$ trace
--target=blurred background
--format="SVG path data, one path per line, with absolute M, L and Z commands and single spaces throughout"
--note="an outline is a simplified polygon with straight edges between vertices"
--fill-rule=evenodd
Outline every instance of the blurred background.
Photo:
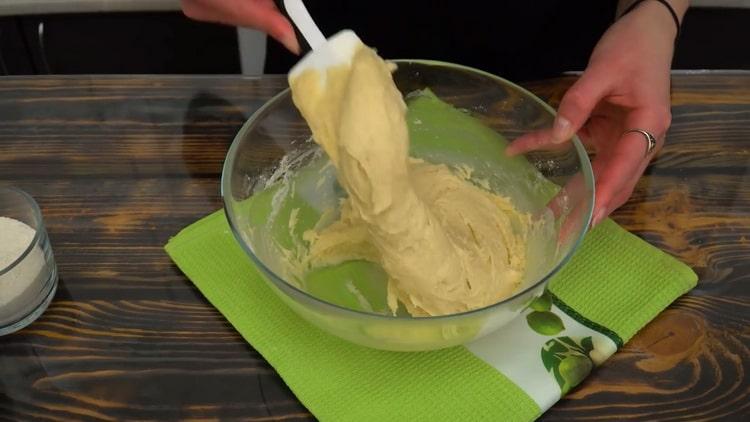
M 0 5 L 0 75 L 56 74 L 242 74 L 285 73 L 296 58 L 274 41 L 256 31 L 193 21 L 183 16 L 178 0 L 1 0 Z M 452 61 L 484 69 L 513 80 L 527 80 L 553 76 L 565 71 L 582 70 L 594 44 L 613 19 L 616 2 L 600 0 L 558 1 L 540 1 L 533 13 L 513 7 L 513 2 L 466 2 L 467 10 L 455 10 L 460 1 L 393 1 L 307 0 L 306 5 L 327 36 L 345 27 L 353 28 L 366 43 L 377 47 L 382 56 L 390 58 L 422 58 Z M 683 23 L 683 32 L 676 51 L 673 69 L 750 69 L 750 0 L 693 0 Z

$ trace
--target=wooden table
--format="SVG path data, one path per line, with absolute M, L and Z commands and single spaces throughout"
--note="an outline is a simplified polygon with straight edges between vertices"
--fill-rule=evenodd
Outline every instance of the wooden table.
M 74 77 L 8 78 L 0 78 L 0 183 L 9 182 L 31 193 L 42 206 L 61 276 L 58 294 L 46 313 L 26 330 L 0 338 L 0 419 L 150 419 L 223 418 L 303 420 L 311 418 L 274 371 L 203 298 L 165 255 L 162 246 L 184 226 L 220 207 L 219 178 L 225 153 L 236 131 L 255 109 L 286 85 L 284 77 Z M 618 419 L 664 420 L 739 419 L 750 411 L 750 224 L 750 74 L 708 73 L 674 76 L 674 119 L 666 147 L 639 184 L 632 199 L 613 216 L 623 226 L 692 266 L 701 277 L 698 287 L 675 303 L 578 388 L 543 416 L 544 420 Z M 555 104 L 572 80 L 564 79 L 527 84 L 531 90 Z

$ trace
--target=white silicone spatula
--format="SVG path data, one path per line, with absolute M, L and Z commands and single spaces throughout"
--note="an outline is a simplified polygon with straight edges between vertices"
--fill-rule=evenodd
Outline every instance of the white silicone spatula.
M 314 68 L 321 70 L 340 64 L 349 62 L 361 42 L 354 32 L 350 30 L 342 30 L 328 39 L 324 36 L 311 17 L 302 0 L 283 0 L 285 12 L 313 50 L 304 56 L 290 71 L 289 75 L 292 79 L 305 69 Z
M 287 14 L 309 45 L 312 50 L 316 50 L 326 43 L 326 39 L 310 15 L 302 0 L 284 0 L 283 3 Z

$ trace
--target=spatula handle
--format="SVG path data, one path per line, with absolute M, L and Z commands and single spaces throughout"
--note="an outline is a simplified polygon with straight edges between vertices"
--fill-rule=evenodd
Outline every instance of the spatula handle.
M 302 55 L 312 49 L 316 49 L 326 43 L 326 39 L 313 20 L 306 8 L 302 0 L 275 0 L 276 4 L 279 9 L 292 23 L 294 27 L 296 36 L 300 45 Z

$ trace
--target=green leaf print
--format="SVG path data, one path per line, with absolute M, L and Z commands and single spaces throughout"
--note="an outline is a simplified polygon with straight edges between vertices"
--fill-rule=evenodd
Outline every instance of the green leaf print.
M 558 366 L 561 359 L 552 351 L 544 348 L 542 348 L 541 352 L 541 356 L 544 366 L 547 371 L 551 371 L 554 367 Z
M 552 353 L 558 355 L 564 354 L 568 352 L 568 348 L 557 340 L 555 339 L 551 339 L 545 343 L 545 347 Z
M 581 345 L 584 350 L 584 354 L 588 355 L 594 348 L 593 343 L 592 337 L 588 336 L 590 337 L 583 338 L 581 341 Z
M 567 336 L 563 336 L 565 337 L 560 337 L 557 339 L 566 344 L 570 349 L 575 351 L 581 354 L 586 354 L 585 349 L 574 340 Z
M 543 294 L 535 299 L 530 303 L 529 307 L 535 311 L 539 311 L 542 312 L 546 311 L 550 311 L 552 303 L 551 297 L 545 289 Z
M 558 370 L 559 365 L 568 350 L 563 344 L 553 338 L 552 340 L 547 341 L 541 351 L 543 363 L 547 371 L 553 375 L 560 386 L 564 385 L 565 381 L 560 374 Z
M 558 316 L 551 312 L 547 311 L 533 311 L 526 316 L 528 325 L 536 332 L 542 335 L 546 335 L 550 336 L 558 334 L 565 329 L 563 322 Z

